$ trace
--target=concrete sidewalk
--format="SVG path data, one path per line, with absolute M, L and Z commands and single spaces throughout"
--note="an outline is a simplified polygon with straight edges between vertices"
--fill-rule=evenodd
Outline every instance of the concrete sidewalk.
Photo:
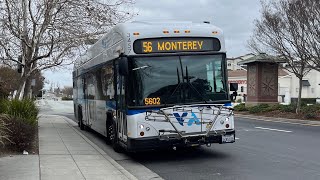
M 73 128 L 74 122 L 61 116 L 43 115 L 39 118 L 39 155 L 22 155 L 0 158 L 0 179 L 30 179 L 35 180 L 58 179 L 79 180 L 83 179 L 90 180 L 133 180 L 137 179 L 116 162 L 102 150 L 84 136 L 77 130 Z

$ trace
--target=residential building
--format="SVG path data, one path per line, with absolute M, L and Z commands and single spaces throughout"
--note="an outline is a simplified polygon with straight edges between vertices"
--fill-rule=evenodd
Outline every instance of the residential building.
M 299 79 L 292 73 L 285 69 L 280 65 L 278 73 L 278 93 L 279 97 L 277 101 L 282 102 L 290 103 L 292 98 L 298 98 L 299 88 Z M 229 83 L 238 83 L 237 99 L 244 99 L 243 96 L 247 95 L 247 72 L 244 66 L 238 66 L 233 63 L 228 67 L 228 79 Z M 320 72 L 315 70 L 311 70 L 303 79 L 302 86 L 302 98 L 315 98 L 320 99 Z M 247 54 L 249 55 L 242 56 L 235 58 L 230 58 L 227 62 L 231 61 L 239 63 L 241 59 L 247 58 L 246 59 L 250 58 L 254 54 Z

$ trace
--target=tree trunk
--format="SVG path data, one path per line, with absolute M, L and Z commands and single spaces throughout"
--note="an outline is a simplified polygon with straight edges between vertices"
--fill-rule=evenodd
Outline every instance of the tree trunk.
M 302 88 L 302 77 L 299 77 L 299 88 L 298 99 L 297 103 L 296 112 L 297 114 L 300 113 L 301 106 L 301 102 Z
M 22 95 L 21 94 L 20 96 L 21 92 L 22 94 L 25 88 L 25 81 L 26 79 L 25 74 L 20 78 L 19 83 L 19 87 L 16 94 L 15 99 L 21 99 L 22 99 Z M 21 98 L 20 97 L 21 95 Z
M 31 97 L 28 96 L 30 95 L 31 85 L 31 81 L 30 77 L 26 79 L 25 84 L 23 97 L 24 99 L 27 98 L 27 99 Z

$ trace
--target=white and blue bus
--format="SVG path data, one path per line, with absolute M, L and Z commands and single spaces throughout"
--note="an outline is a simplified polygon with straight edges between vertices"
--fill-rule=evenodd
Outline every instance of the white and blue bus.
M 227 81 L 226 55 L 223 32 L 217 27 L 207 23 L 171 22 L 132 22 L 117 25 L 93 45 L 85 54 L 78 58 L 75 64 L 73 75 L 74 97 L 74 108 L 75 116 L 81 129 L 89 128 L 105 136 L 107 142 L 112 144 L 115 150 L 140 151 L 163 148 L 173 148 L 191 146 L 210 145 L 214 143 L 235 143 L 234 119 L 232 109 L 225 105 L 231 103 Z

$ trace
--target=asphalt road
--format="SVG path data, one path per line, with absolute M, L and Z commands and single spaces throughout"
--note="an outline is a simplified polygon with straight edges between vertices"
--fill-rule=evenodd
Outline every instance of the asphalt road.
M 176 151 L 154 151 L 141 153 L 125 154 L 120 154 L 113 152 L 112 148 L 105 144 L 102 137 L 93 132 L 82 131 L 86 136 L 100 147 L 126 169 L 140 179 L 152 179 L 155 175 L 150 176 L 149 173 L 154 172 L 165 179 L 179 180 L 196 179 L 283 179 L 309 179 L 320 179 L 320 126 L 297 125 L 284 123 L 245 119 L 246 118 L 236 118 L 236 137 L 238 138 L 234 144 L 214 144 L 210 147 L 204 147 L 191 149 L 179 149 Z M 74 120 L 72 103 L 49 102 L 49 103 L 42 107 L 42 113 L 57 114 L 65 116 Z

